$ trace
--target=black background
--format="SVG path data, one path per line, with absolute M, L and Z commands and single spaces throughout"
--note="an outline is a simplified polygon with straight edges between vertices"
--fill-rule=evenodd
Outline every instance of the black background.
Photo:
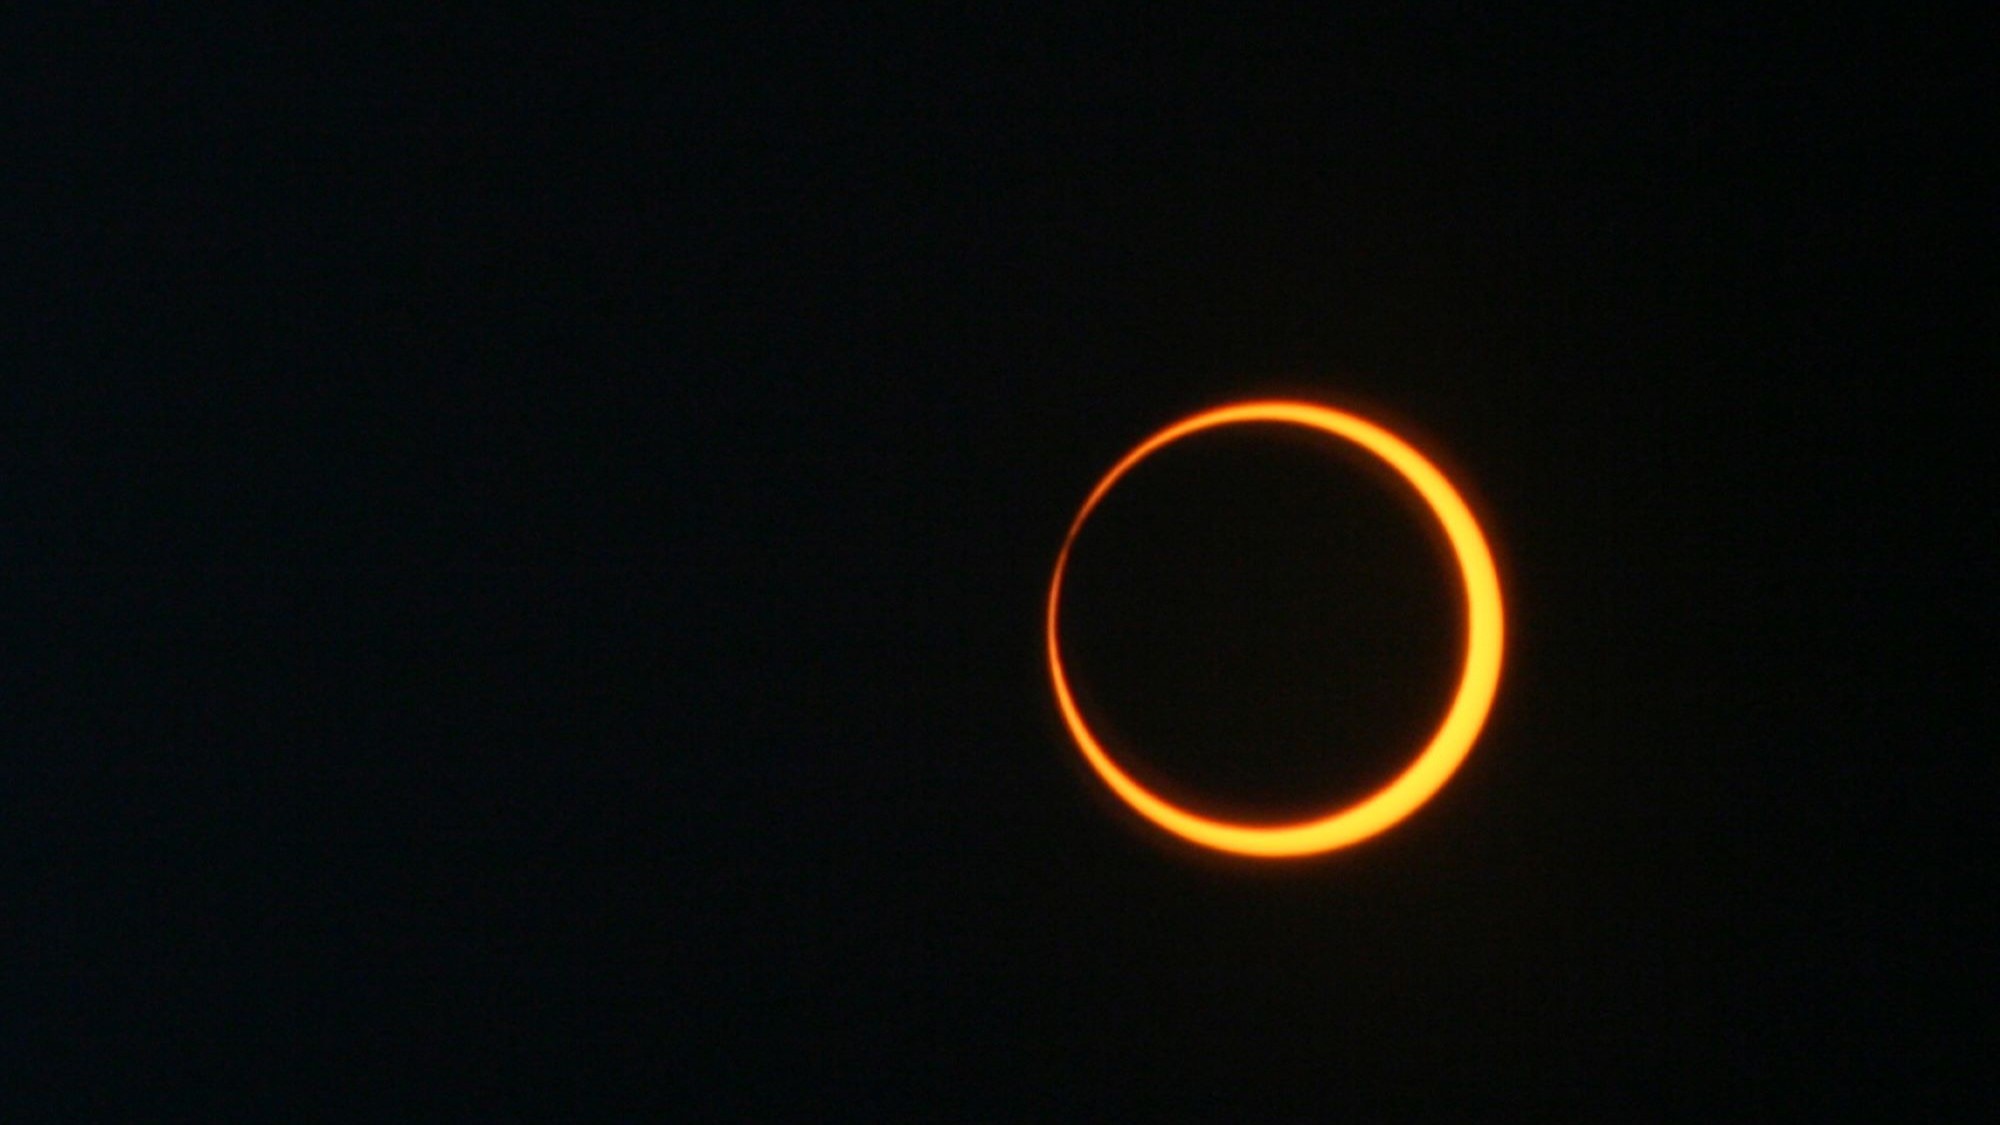
M 1970 703 L 1985 675 L 1980 383 L 1994 368 L 1989 193 L 1975 194 L 1980 36 L 1924 19 L 1428 14 L 1181 19 L 862 17 L 796 6 L 741 15 L 351 18 L 73 13 L 8 35 L 8 319 L 0 525 L 5 564 L 6 1073 L 10 1119 L 421 1117 L 1289 1117 L 1477 1102 L 1767 1116 L 1808 1106 L 1968 1108 L 1989 1096 L 1991 915 L 1971 813 L 1994 779 Z M 1066 742 L 1041 664 L 1041 601 L 1056 547 L 1090 484 L 1140 437 L 1196 408 L 1266 393 L 1311 397 L 1377 416 L 1435 455 L 1469 492 L 1499 555 L 1513 626 L 1499 704 L 1465 770 L 1396 832 L 1329 858 L 1279 866 L 1227 861 L 1164 841 L 1105 797 Z M 1366 786 L 1440 698 L 1454 621 L 1423 528 L 1350 460 L 1282 471 L 1253 444 L 1186 448 L 1109 508 L 1076 638 L 1108 722 L 1153 741 L 1161 774 L 1245 807 Z M 1254 770 L 1195 736 L 1249 715 L 1272 741 Z M 1309 561 L 1329 597 L 1301 621 L 1254 595 L 1298 588 Z M 1284 660 L 1326 632 L 1255 624 L 1348 624 L 1330 666 Z M 1307 480 L 1317 483 L 1260 508 L 1256 480 Z

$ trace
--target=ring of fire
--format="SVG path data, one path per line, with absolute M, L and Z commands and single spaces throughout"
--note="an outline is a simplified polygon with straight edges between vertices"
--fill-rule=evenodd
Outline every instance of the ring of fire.
M 1305 856 L 1348 846 L 1392 827 L 1416 810 L 1442 787 L 1468 755 L 1490 710 L 1499 679 L 1504 633 L 1502 600 L 1494 560 L 1482 531 L 1459 493 L 1434 465 L 1396 435 L 1359 417 L 1315 403 L 1275 400 L 1229 404 L 1192 415 L 1152 435 L 1118 461 L 1089 494 L 1069 528 L 1056 561 L 1046 609 L 1046 646 L 1056 699 L 1064 721 L 1088 764 L 1113 792 L 1148 821 L 1193 843 L 1232 853 L 1267 858 Z M 1429 742 L 1404 771 L 1373 794 L 1327 815 L 1292 823 L 1264 825 L 1211 819 L 1170 803 L 1138 783 L 1111 759 L 1084 721 L 1068 685 L 1058 641 L 1058 617 L 1064 573 L 1074 541 L 1095 508 L 1115 484 L 1141 461 L 1167 444 L 1210 428 L 1253 422 L 1285 423 L 1314 429 L 1357 444 L 1392 467 L 1412 485 L 1443 526 L 1462 577 L 1466 606 L 1466 643 L 1462 675 L 1450 709 Z

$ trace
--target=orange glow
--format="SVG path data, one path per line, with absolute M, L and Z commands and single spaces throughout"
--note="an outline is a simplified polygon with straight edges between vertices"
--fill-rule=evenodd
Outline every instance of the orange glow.
M 1058 555 L 1048 595 L 1045 630 L 1049 664 L 1059 709 L 1080 750 L 1100 778 L 1124 801 L 1149 821 L 1194 843 L 1228 852 L 1257 857 L 1293 857 L 1322 853 L 1355 843 L 1393 827 L 1441 789 L 1469 753 L 1491 708 L 1500 673 L 1504 630 L 1501 592 L 1491 551 L 1469 508 L 1454 487 L 1434 465 L 1397 436 L 1366 420 L 1325 406 L 1293 401 L 1255 401 L 1222 406 L 1193 415 L 1156 433 L 1123 457 L 1093 489 L 1072 523 Z M 1353 442 L 1383 460 L 1410 482 L 1441 522 L 1462 573 L 1467 611 L 1466 646 L 1462 677 L 1448 712 L 1430 741 L 1400 775 L 1366 798 L 1324 816 L 1295 823 L 1266 825 L 1230 822 L 1201 816 L 1166 801 L 1139 784 L 1114 763 L 1084 722 L 1067 683 L 1058 640 L 1058 614 L 1063 578 L 1072 545 L 1088 517 L 1117 481 L 1146 457 L 1171 442 L 1208 429 L 1251 422 L 1278 422 L 1311 428 Z

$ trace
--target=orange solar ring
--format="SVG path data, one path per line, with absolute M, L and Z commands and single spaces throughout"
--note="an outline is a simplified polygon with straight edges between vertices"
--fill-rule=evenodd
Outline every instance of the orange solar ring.
M 1468 755 L 1489 712 L 1499 681 L 1504 635 L 1502 596 L 1490 548 L 1468 506 L 1444 475 L 1406 442 L 1376 424 L 1336 409 L 1306 402 L 1274 400 L 1230 404 L 1195 414 L 1152 435 L 1117 462 L 1092 490 L 1068 530 L 1054 568 L 1046 610 L 1046 640 L 1050 672 L 1062 717 L 1091 768 L 1119 797 L 1147 820 L 1193 843 L 1227 852 L 1266 858 L 1308 856 L 1344 847 L 1389 829 L 1416 810 L 1444 785 Z M 1462 576 L 1466 605 L 1466 643 L 1462 675 L 1448 713 L 1426 746 L 1396 778 L 1360 801 L 1317 818 L 1282 824 L 1239 823 L 1206 817 L 1170 803 L 1138 783 L 1110 758 L 1084 721 L 1068 685 L 1058 639 L 1058 622 L 1064 573 L 1074 541 L 1095 508 L 1121 478 L 1150 454 L 1181 438 L 1221 426 L 1262 422 L 1286 423 L 1314 429 L 1357 444 L 1392 467 L 1412 484 L 1442 525 Z

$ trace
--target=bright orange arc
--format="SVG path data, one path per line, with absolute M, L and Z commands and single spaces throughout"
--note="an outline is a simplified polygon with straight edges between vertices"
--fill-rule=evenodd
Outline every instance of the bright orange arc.
M 1064 721 L 1093 770 L 1126 803 L 1151 822 L 1193 843 L 1231 853 L 1268 858 L 1312 855 L 1347 846 L 1389 829 L 1416 810 L 1442 787 L 1469 754 L 1488 714 L 1498 686 L 1504 634 L 1502 597 L 1492 553 L 1472 513 L 1455 488 L 1433 464 L 1396 435 L 1354 415 L 1316 404 L 1273 400 L 1225 405 L 1193 415 L 1154 434 L 1126 455 L 1097 484 L 1072 522 L 1057 559 L 1046 605 L 1046 644 L 1056 698 Z M 1134 780 L 1109 757 L 1083 719 L 1067 683 L 1058 640 L 1058 617 L 1064 572 L 1077 535 L 1103 497 L 1131 468 L 1167 444 L 1205 430 L 1253 421 L 1284 423 L 1315 429 L 1355 443 L 1387 463 L 1412 484 L 1442 524 L 1461 573 L 1466 601 L 1466 648 L 1462 675 L 1449 711 L 1427 745 L 1401 774 L 1371 795 L 1325 816 L 1293 823 L 1264 825 L 1232 822 L 1205 817 L 1168 802 Z

